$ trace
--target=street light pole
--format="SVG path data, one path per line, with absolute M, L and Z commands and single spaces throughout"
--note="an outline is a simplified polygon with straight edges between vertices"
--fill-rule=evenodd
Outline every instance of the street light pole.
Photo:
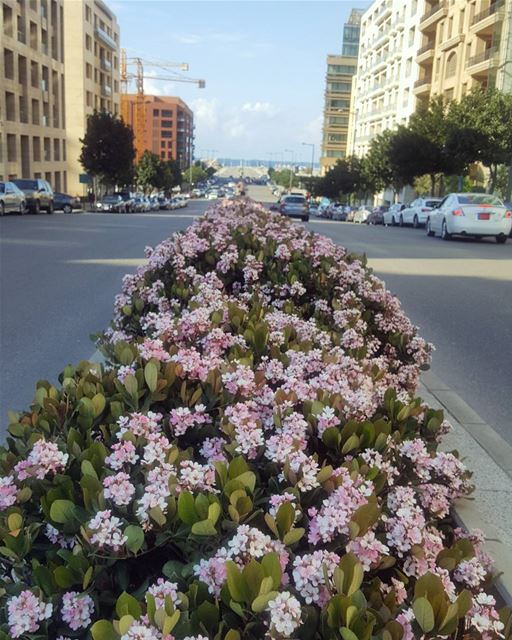
M 294 174 L 292 169 L 290 169 L 289 186 L 289 191 L 291 192 Z M 291 157 L 292 167 L 294 163 L 294 157 L 295 151 L 288 149 L 283 150 L 287 153 L 291 153 L 292 155 Z

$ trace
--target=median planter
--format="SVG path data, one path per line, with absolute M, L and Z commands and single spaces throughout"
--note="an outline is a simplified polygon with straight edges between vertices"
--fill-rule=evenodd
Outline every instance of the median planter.
M 471 492 L 469 474 L 454 453 L 438 452 L 438 443 L 450 425 L 413 395 L 421 368 L 428 365 L 430 349 L 402 312 L 399 303 L 362 262 L 328 240 L 246 201 L 217 205 L 195 225 L 148 251 L 147 264 L 125 278 L 111 327 L 99 340 L 108 364 L 83 363 L 63 370 L 58 388 L 39 381 L 32 410 L 11 417 L 7 446 L 0 452 L 0 546 L 2 612 L 0 638 L 30 638 L 116 640 L 309 638 L 350 640 L 432 638 L 496 639 L 510 636 L 509 612 L 498 614 L 490 594 L 490 559 L 483 553 L 481 536 L 457 529 L 449 515 L 453 502 Z

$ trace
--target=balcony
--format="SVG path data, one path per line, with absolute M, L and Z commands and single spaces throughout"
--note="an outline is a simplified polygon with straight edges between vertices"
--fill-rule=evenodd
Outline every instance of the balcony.
M 481 36 L 492 36 L 495 29 L 496 23 L 503 19 L 503 11 L 505 4 L 505 0 L 499 0 L 492 4 L 485 10 L 475 15 L 470 26 L 470 31 Z
M 417 80 L 414 84 L 414 93 L 417 95 L 426 93 L 430 93 L 432 80 L 431 77 L 425 77 Z
M 434 58 L 435 48 L 435 41 L 431 41 L 418 50 L 416 62 L 419 64 L 423 64 L 427 62 L 431 62 Z
M 100 61 L 100 65 L 101 69 L 109 73 L 112 71 L 112 63 L 108 60 L 105 58 L 101 58 Z
M 375 24 L 378 24 L 377 25 L 381 23 L 391 15 L 392 11 L 392 1 L 388 0 L 382 5 L 380 14 L 375 18 Z
M 441 0 L 441 1 L 432 6 L 429 10 L 424 13 L 420 20 L 419 27 L 421 32 L 425 32 L 435 30 L 437 23 L 441 18 L 445 17 L 448 11 L 446 0 Z
M 112 93 L 112 87 L 104 83 L 102 83 L 101 86 L 101 94 L 108 97 L 111 97 Z
M 465 41 L 465 35 L 463 34 L 457 34 L 440 44 L 440 50 L 445 51 L 446 51 L 456 46 L 461 43 Z
M 117 44 L 113 38 L 103 29 L 97 25 L 94 32 L 96 37 L 102 41 L 106 46 L 113 50 L 117 50 Z
M 470 57 L 467 63 L 467 67 L 471 75 L 478 76 L 483 74 L 485 75 L 490 68 L 497 65 L 499 60 L 499 47 L 491 47 L 471 58 Z

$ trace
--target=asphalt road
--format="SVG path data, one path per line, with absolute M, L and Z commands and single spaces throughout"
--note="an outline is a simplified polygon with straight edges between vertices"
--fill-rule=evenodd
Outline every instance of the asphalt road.
M 6 216 L 0 219 L 0 361 L 0 439 L 6 430 L 6 411 L 28 408 L 33 397 L 35 382 L 40 379 L 55 381 L 65 365 L 89 358 L 95 350 L 89 336 L 107 327 L 112 315 L 114 295 L 120 292 L 122 276 L 136 268 L 135 261 L 144 257 L 144 248 L 149 245 L 154 246 L 177 230 L 187 227 L 196 215 L 201 214 L 208 204 L 203 201 L 192 201 L 186 209 L 140 214 L 95 214 Z
M 45 216 L 7 217 L 0 219 L 0 352 L 2 364 L 0 371 L 0 428 L 4 432 L 6 410 L 27 408 L 32 398 L 34 383 L 41 378 L 53 380 L 67 363 L 90 357 L 95 349 L 88 336 L 108 326 L 111 316 L 114 296 L 120 291 L 122 275 L 135 269 L 134 262 L 143 257 L 144 246 L 156 244 L 176 230 L 186 227 L 195 215 L 205 210 L 206 202 L 194 202 L 186 209 L 158 214 Z M 512 330 L 512 241 L 500 246 L 491 241 L 476 242 L 465 240 L 449 242 L 428 238 L 422 230 L 374 227 L 311 219 L 309 228 L 332 238 L 353 252 L 366 253 L 376 272 L 400 299 L 407 314 L 420 328 L 421 334 L 435 345 L 432 370 L 505 438 L 512 443 L 512 401 L 511 382 Z M 249 194 L 259 201 L 270 201 L 269 192 L 263 187 L 249 189 Z

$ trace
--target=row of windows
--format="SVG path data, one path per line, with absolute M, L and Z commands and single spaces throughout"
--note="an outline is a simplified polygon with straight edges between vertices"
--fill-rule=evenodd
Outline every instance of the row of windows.
M 173 114 L 173 110 L 166 110 L 164 109 L 160 111 L 159 109 L 153 109 L 153 116 L 156 117 L 162 116 L 160 117 L 165 118 L 172 118 Z
M 356 71 L 356 66 L 348 65 L 332 64 L 328 64 L 327 70 L 328 74 L 348 74 L 353 75 Z
M 39 162 L 55 162 L 66 161 L 66 139 L 23 135 L 10 134 L 6 134 L 6 158 L 7 162 L 13 162 L 22 161 L 22 163 Z
M 20 95 L 16 101 L 16 96 L 13 92 L 5 91 L 5 117 L 6 121 L 37 125 L 42 126 L 59 128 L 65 126 L 64 119 L 59 108 L 59 102 L 56 98 L 51 108 L 48 101 L 41 102 L 37 99 L 29 100 L 26 96 Z
M 343 82 L 327 82 L 327 91 L 332 92 L 336 92 L 349 93 L 351 92 L 352 84 Z

